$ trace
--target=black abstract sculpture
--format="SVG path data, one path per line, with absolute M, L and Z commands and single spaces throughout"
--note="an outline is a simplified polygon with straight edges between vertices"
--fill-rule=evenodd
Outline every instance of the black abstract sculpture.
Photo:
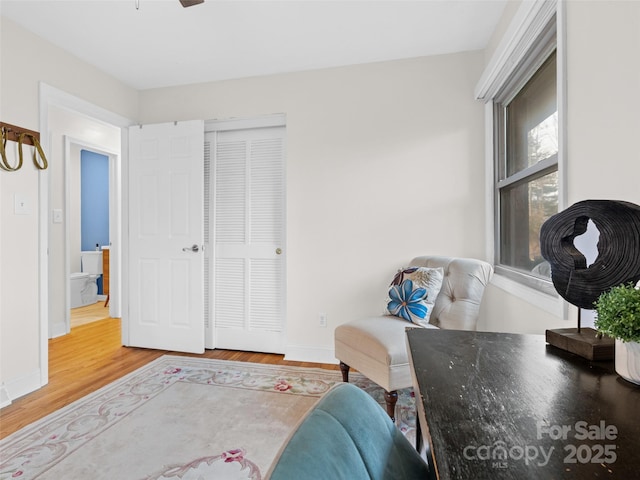
M 594 309 L 594 303 L 602 293 L 617 285 L 640 281 L 640 206 L 629 202 L 608 200 L 586 200 L 577 203 L 550 218 L 542 225 L 540 234 L 541 254 L 550 264 L 553 284 L 559 295 L 572 304 L 585 309 Z M 591 265 L 587 266 L 585 257 L 574 245 L 574 239 L 586 231 L 589 219 L 593 222 L 599 231 L 598 256 Z
M 640 281 L 640 206 L 629 202 L 606 200 L 584 200 L 549 218 L 542 226 L 540 235 L 541 253 L 550 265 L 553 285 L 562 298 L 579 307 L 578 311 L 577 328 L 566 328 L 546 330 L 546 342 L 554 346 L 592 360 L 613 360 L 615 348 L 614 339 L 600 334 L 593 329 L 581 327 L 581 309 L 594 309 L 594 303 L 602 293 L 617 285 Z M 594 223 L 599 233 L 597 246 L 598 254 L 592 265 L 588 265 L 585 257 L 574 245 L 575 238 L 585 233 L 590 220 Z

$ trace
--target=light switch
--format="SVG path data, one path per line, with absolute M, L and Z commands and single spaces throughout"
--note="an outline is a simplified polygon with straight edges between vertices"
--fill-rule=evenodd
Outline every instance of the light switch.
M 17 215 L 27 215 L 31 214 L 31 206 L 29 198 L 23 194 L 14 194 L 14 213 Z
M 53 209 L 53 223 L 62 223 L 63 221 L 63 214 L 62 209 Z

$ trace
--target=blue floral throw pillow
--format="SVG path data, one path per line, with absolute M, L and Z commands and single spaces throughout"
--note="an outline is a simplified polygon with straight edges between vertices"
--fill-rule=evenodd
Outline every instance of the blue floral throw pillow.
M 444 275 L 443 268 L 409 267 L 398 271 L 390 285 L 386 305 L 386 309 L 389 314 L 394 315 L 421 326 L 427 326 L 437 297 L 441 289 Z
M 405 280 L 399 285 L 392 285 L 389 291 L 390 300 L 387 306 L 388 310 L 392 315 L 400 317 L 413 323 L 418 323 L 426 317 L 428 310 L 425 300 L 427 293 L 426 289 L 419 287 L 414 289 L 413 280 Z

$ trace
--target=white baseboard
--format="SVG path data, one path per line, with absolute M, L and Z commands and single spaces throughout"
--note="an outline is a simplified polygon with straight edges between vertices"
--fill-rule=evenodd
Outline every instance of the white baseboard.
M 65 322 L 57 322 L 49 325 L 49 337 L 50 339 L 62 336 L 67 334 L 68 333 Z
M 335 357 L 334 348 L 297 345 L 287 345 L 284 360 L 319 363 L 338 364 L 339 362 Z
M 3 408 L 11 404 L 12 402 L 6 389 L 4 384 L 0 384 L 0 408 Z
M 39 369 L 24 376 L 6 381 L 2 385 L 0 388 L 0 406 L 3 407 L 12 403 L 12 401 L 36 390 L 37 390 L 43 386 L 40 382 L 41 378 L 40 370 Z

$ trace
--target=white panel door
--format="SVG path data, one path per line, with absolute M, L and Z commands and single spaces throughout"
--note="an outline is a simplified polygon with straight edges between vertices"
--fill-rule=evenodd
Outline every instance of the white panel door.
M 215 344 L 217 348 L 279 353 L 284 353 L 285 315 L 285 228 L 284 127 L 273 127 L 211 133 L 207 137 L 213 136 L 215 148 L 213 174 L 213 239 L 214 243 L 213 278 L 213 317 Z
M 148 125 L 130 128 L 129 175 L 128 197 L 129 201 L 129 315 L 128 322 L 130 346 L 198 353 L 204 353 L 203 272 L 203 185 L 204 121 L 189 121 L 179 123 Z

